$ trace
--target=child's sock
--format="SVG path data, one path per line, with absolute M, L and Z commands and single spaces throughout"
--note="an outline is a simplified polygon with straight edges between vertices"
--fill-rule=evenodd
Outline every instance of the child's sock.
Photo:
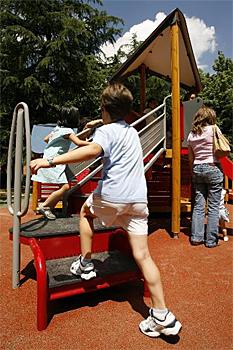
M 159 319 L 160 320 L 164 320 L 166 316 L 167 312 L 168 314 L 168 310 L 167 308 L 163 309 L 160 309 L 152 308 L 154 317 Z
M 88 259 L 83 257 L 82 255 L 81 257 L 81 261 L 83 266 L 84 266 L 91 262 L 91 260 L 89 257 Z

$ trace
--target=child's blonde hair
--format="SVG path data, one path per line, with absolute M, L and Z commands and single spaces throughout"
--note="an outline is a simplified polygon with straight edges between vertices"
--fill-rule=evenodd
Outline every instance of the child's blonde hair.
M 101 97 L 101 101 L 102 107 L 104 107 L 109 114 L 112 121 L 115 121 L 124 119 L 131 111 L 132 107 L 133 97 L 130 91 L 123 85 L 119 83 L 115 83 L 110 85 L 105 88 L 103 92 Z
M 203 107 L 200 108 L 195 115 L 194 118 L 192 126 L 192 133 L 197 134 L 202 134 L 203 130 L 204 127 L 208 125 L 212 125 L 216 124 L 216 115 L 215 111 L 211 108 L 203 106 Z

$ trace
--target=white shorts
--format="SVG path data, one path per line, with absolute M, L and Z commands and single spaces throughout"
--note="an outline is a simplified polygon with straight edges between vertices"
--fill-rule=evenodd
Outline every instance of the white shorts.
M 98 196 L 91 194 L 88 198 L 85 203 L 88 207 L 91 213 L 100 219 L 100 220 L 104 226 L 111 226 L 113 225 L 122 227 L 125 230 L 130 234 L 141 235 L 148 235 L 148 216 L 149 212 L 146 203 L 114 203 L 107 201 L 103 200 Z

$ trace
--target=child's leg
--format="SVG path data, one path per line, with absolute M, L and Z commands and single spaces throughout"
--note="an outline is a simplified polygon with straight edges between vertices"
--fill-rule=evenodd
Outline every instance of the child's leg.
M 140 322 L 139 327 L 142 332 L 146 335 L 152 337 L 157 337 L 161 334 L 164 334 L 168 336 L 173 335 L 177 335 L 182 327 L 181 323 L 177 320 L 173 313 L 167 309 L 165 304 L 163 291 L 162 284 L 159 271 L 152 259 L 149 252 L 147 239 L 147 235 L 134 235 L 130 234 L 129 239 L 132 249 L 134 257 L 142 272 L 151 294 L 152 307 L 149 311 L 149 317 L 146 319 Z
M 219 221 L 220 229 L 223 235 L 223 239 L 224 241 L 228 241 L 227 231 L 226 227 L 225 220 L 221 219 Z
M 165 309 L 166 307 L 164 299 L 163 289 L 161 280 L 160 273 L 156 265 L 152 259 L 148 247 L 148 239 L 147 235 L 137 235 L 129 234 L 129 240 L 135 260 L 141 270 L 149 289 L 151 295 L 152 307 L 158 309 Z
M 87 280 L 96 277 L 96 273 L 94 265 L 91 261 L 91 254 L 93 231 L 93 219 L 94 217 L 90 211 L 86 203 L 85 202 L 81 209 L 80 214 L 80 231 L 81 251 L 81 255 L 76 259 L 74 261 L 71 265 L 70 269 L 71 273 L 76 275 L 81 276 L 82 279 Z
M 81 209 L 80 214 L 80 232 L 81 248 L 81 252 L 82 256 L 86 259 L 90 259 L 91 257 L 92 239 L 94 232 L 93 224 L 93 220 L 95 217 L 90 211 L 86 203 L 85 202 Z
M 69 190 L 69 184 L 67 183 L 68 184 L 63 184 L 58 190 L 50 194 L 49 196 L 43 204 L 43 207 L 47 207 L 51 208 L 51 209 L 55 207 L 57 203 L 61 200 L 65 192 Z

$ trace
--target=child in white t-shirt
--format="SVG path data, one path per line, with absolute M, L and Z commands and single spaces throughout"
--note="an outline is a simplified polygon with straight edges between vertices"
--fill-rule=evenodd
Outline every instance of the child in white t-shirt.
M 72 264 L 70 269 L 73 274 L 78 275 L 83 279 L 87 280 L 96 276 L 95 268 L 91 258 L 91 250 L 93 233 L 93 219 L 98 216 L 105 225 L 117 224 L 127 231 L 134 258 L 141 270 L 150 291 L 152 307 L 149 312 L 149 317 L 140 323 L 139 328 L 145 334 L 151 337 L 157 337 L 161 334 L 170 335 L 177 335 L 181 328 L 181 324 L 170 311 L 166 308 L 161 280 L 159 271 L 150 254 L 148 246 L 148 225 L 147 190 L 144 170 L 142 150 L 139 137 L 135 129 L 127 124 L 124 120 L 131 110 L 133 98 L 129 90 L 121 84 L 114 84 L 108 86 L 103 92 L 101 98 L 101 105 L 102 117 L 104 125 L 96 130 L 91 144 L 63 155 L 57 156 L 49 163 L 42 159 L 38 159 L 31 162 L 31 168 L 34 173 L 41 167 L 49 167 L 53 165 L 71 163 L 90 159 L 101 155 L 103 159 L 103 174 L 97 188 L 84 204 L 80 213 L 80 221 L 81 255 Z

